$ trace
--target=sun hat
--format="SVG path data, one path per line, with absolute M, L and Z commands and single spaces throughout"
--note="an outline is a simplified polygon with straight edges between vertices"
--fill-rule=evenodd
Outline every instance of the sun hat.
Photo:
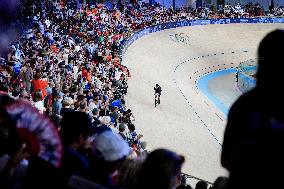
M 99 120 L 102 124 L 107 125 L 109 125 L 111 123 L 111 119 L 110 116 L 102 116 L 104 117 L 100 117 Z

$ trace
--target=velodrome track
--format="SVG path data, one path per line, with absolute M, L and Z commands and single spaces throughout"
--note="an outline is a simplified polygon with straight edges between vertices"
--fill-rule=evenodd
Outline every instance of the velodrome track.
M 227 174 L 220 164 L 220 157 L 222 140 L 226 122 L 226 115 L 205 95 L 199 89 L 197 85 L 198 80 L 203 76 L 212 72 L 229 68 L 235 68 L 242 61 L 256 58 L 256 52 L 258 45 L 261 40 L 268 32 L 278 28 L 284 28 L 284 24 L 230 24 L 228 25 L 218 25 L 192 26 L 166 30 L 154 33 L 143 37 L 134 42 L 127 50 L 123 57 L 123 64 L 129 68 L 132 77 L 129 81 L 129 91 L 127 95 L 127 100 L 128 106 L 132 109 L 136 119 L 135 124 L 138 131 L 144 135 L 143 140 L 147 141 L 149 150 L 157 148 L 168 148 L 186 156 L 186 162 L 182 172 L 213 182 L 219 176 Z M 153 88 L 156 83 L 160 84 L 163 88 L 160 107 L 154 108 L 154 97 Z M 216 90 L 222 90 L 231 85 L 233 79 L 226 79 L 215 86 Z M 174 37 L 180 35 L 187 39 L 182 42 Z

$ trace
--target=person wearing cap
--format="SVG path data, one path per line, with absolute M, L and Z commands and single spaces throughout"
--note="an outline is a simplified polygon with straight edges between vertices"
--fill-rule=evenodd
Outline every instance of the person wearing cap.
M 93 144 L 93 159 L 90 165 L 90 173 L 88 178 L 97 183 L 105 187 L 112 189 L 118 188 L 114 183 L 113 178 L 121 164 L 129 154 L 130 150 L 129 146 L 126 141 L 121 138 L 118 134 L 110 131 L 104 131 L 95 137 Z

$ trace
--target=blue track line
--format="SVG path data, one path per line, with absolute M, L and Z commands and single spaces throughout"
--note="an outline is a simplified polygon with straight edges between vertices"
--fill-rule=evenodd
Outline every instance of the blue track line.
M 217 97 L 209 90 L 208 86 L 208 82 L 213 79 L 217 77 L 219 77 L 226 74 L 235 73 L 237 72 L 237 69 L 233 68 L 228 68 L 230 69 L 226 69 L 218 71 L 205 75 L 201 78 L 198 80 L 197 84 L 199 89 L 213 102 L 215 106 L 227 116 L 229 111 L 229 107 L 228 107 Z

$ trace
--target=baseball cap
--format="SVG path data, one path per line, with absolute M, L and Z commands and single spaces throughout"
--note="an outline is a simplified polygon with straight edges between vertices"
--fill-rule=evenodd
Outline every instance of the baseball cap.
M 113 162 L 121 159 L 128 155 L 130 152 L 130 148 L 126 141 L 122 139 L 122 137 L 116 133 L 115 133 L 111 131 L 104 131 L 95 137 L 93 145 L 93 152 L 96 153 L 96 151 L 99 151 L 103 157 L 105 161 Z

